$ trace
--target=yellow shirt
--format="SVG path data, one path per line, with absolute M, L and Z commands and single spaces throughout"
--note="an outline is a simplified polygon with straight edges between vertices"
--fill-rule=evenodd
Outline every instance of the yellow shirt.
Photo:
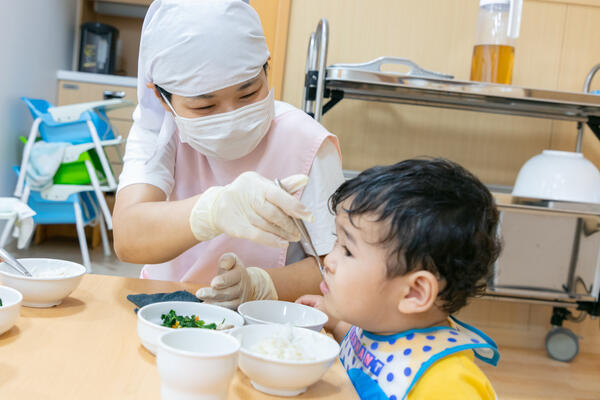
M 493 400 L 497 398 L 489 380 L 474 362 L 474 356 L 472 350 L 467 350 L 442 358 L 429 367 L 425 373 L 421 377 L 407 396 L 407 400 L 430 400 L 434 399 L 453 400 L 473 400 L 478 399 Z
M 480 399 L 491 400 L 496 398 L 490 382 L 474 362 L 475 353 L 484 361 L 495 366 L 500 356 L 495 343 L 481 331 L 451 317 L 449 326 L 439 326 L 405 331 L 390 335 L 380 335 L 365 331 L 356 326 L 352 326 L 341 344 L 340 359 L 360 397 L 365 400 L 392 400 L 451 399 L 463 400 Z

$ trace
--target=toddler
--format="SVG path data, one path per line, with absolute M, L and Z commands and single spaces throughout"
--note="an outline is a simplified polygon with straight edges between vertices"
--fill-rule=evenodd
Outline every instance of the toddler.
M 497 233 L 498 213 L 491 193 L 476 177 L 457 164 L 443 159 L 414 159 L 387 166 L 371 168 L 341 185 L 329 200 L 336 217 L 337 240 L 333 251 L 324 259 L 325 273 L 321 288 L 323 296 L 305 295 L 296 301 L 324 310 L 331 318 L 325 327 L 341 342 L 340 359 L 361 399 L 461 399 L 494 399 L 495 394 L 490 382 L 474 362 L 474 356 L 495 366 L 499 357 L 496 344 L 482 332 L 451 316 L 465 306 L 469 298 L 482 294 L 491 267 L 499 254 L 501 246 Z

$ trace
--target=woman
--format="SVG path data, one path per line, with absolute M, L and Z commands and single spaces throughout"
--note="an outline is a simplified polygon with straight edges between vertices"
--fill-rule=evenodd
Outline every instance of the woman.
M 142 278 L 195 282 L 212 286 L 198 290 L 197 295 L 204 300 L 234 308 L 242 301 L 269 298 L 294 299 L 302 294 L 318 292 L 319 274 L 314 258 L 306 256 L 306 246 L 296 243 L 300 236 L 290 217 L 311 220 L 311 211 L 315 222 L 306 224 L 319 255 L 326 255 L 333 246 L 334 220 L 327 208 L 327 198 L 343 180 L 337 139 L 304 113 L 288 104 L 274 101 L 266 77 L 269 55 L 259 18 L 252 8 L 240 0 L 156 0 L 150 7 L 143 24 L 138 71 L 138 106 L 133 114 L 134 124 L 129 135 L 114 213 L 115 251 L 123 261 L 147 264 L 142 271 Z M 277 177 L 292 196 L 273 184 Z

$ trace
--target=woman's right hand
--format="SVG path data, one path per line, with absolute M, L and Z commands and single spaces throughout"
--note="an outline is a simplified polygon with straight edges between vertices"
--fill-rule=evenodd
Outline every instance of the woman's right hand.
M 249 239 L 261 244 L 276 247 L 284 247 L 290 241 L 296 241 L 300 239 L 300 233 L 293 222 L 291 217 L 304 219 L 310 221 L 312 215 L 310 211 L 289 193 L 293 193 L 299 190 L 307 184 L 309 178 L 305 175 L 293 175 L 281 180 L 281 184 L 286 190 L 277 187 L 274 182 L 263 177 L 255 172 L 244 172 L 228 185 L 211 187 L 198 198 L 190 214 L 190 227 L 196 239 L 203 241 L 211 239 L 223 233 L 233 237 Z

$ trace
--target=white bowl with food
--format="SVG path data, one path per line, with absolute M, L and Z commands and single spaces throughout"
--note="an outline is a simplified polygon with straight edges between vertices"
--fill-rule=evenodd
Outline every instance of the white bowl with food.
M 156 361 L 161 383 L 161 400 L 168 400 L 193 399 L 198 400 L 226 400 L 230 383 L 235 373 L 240 345 L 239 341 L 231 336 L 218 331 L 202 329 L 174 329 L 160 336 Z
M 5 263 L 0 263 L 0 280 L 4 285 L 18 290 L 23 296 L 22 305 L 29 307 L 37 307 L 44 308 L 58 305 L 75 290 L 86 271 L 86 269 L 83 265 L 68 261 L 62 260 L 43 258 L 24 258 L 19 260 L 21 264 L 28 269 L 33 276 L 29 277 L 21 274 L 13 270 L 10 266 Z
M 20 314 L 20 310 L 23 297 L 19 291 L 9 287 L 4 286 L 0 286 L 0 335 L 1 335 L 13 327 Z
M 143 346 L 155 355 L 161 335 L 179 328 L 188 329 L 212 329 L 220 331 L 227 331 L 244 325 L 244 319 L 236 312 L 220 306 L 196 302 L 180 301 L 169 301 L 150 304 L 140 308 L 137 314 L 137 327 L 138 335 Z M 188 321 L 193 316 L 196 322 Z M 175 316 L 170 315 L 171 311 L 175 312 Z M 166 322 L 169 326 L 163 326 Z M 188 316 L 188 320 L 184 319 Z
M 283 301 L 271 300 L 258 300 L 244 303 L 238 307 L 238 311 L 244 318 L 247 324 L 290 324 L 294 326 L 310 329 L 319 332 L 328 320 L 328 315 L 315 308 L 300 304 Z
M 249 378 L 256 389 L 262 392 L 278 396 L 296 396 L 306 391 L 309 386 L 319 381 L 336 359 L 341 348 L 336 341 L 324 334 L 308 329 L 276 324 L 254 324 L 244 326 L 231 331 L 231 335 L 239 340 L 241 344 L 239 356 L 239 367 Z

